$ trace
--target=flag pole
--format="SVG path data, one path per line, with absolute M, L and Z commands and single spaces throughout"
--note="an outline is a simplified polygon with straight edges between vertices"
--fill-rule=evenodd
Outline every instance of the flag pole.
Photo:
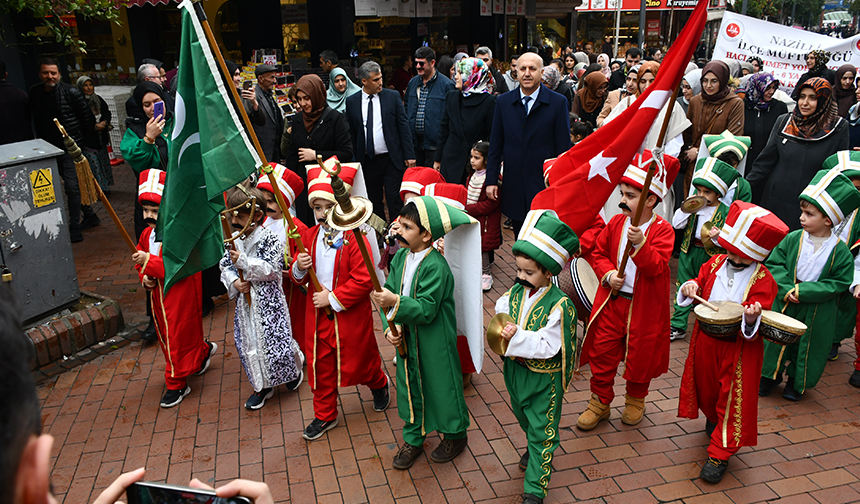
M 656 161 L 652 160 L 649 166 L 635 214 L 631 222 L 632 227 L 639 227 L 641 217 L 644 210 L 646 200 L 650 194 L 650 187 L 653 176 L 656 171 Z M 680 80 L 676 85 L 668 102 L 669 106 L 665 115 L 658 138 L 657 143 L 661 148 L 665 145 L 665 138 L 674 107 L 674 103 L 677 97 L 680 87 Z M 633 244 L 629 240 L 618 269 L 618 276 L 623 279 L 625 275 L 625 271 L 630 255 L 633 250 Z M 611 296 L 614 300 L 618 295 L 618 289 L 612 289 Z
M 278 204 L 288 224 L 287 235 L 292 235 L 298 249 L 299 253 L 308 253 L 297 231 L 297 228 L 279 190 L 273 189 L 279 187 L 247 114 L 242 101 L 235 86 L 228 85 L 235 103 L 243 121 L 246 131 L 254 146 L 263 164 L 260 168 L 268 177 Z M 220 49 L 217 44 L 200 1 L 196 0 L 194 4 L 197 15 L 206 36 L 210 49 L 218 62 L 219 68 L 229 84 L 232 80 Z M 324 290 L 312 266 L 308 271 L 316 293 Z M 328 320 L 333 320 L 333 314 L 327 306 L 325 310 Z

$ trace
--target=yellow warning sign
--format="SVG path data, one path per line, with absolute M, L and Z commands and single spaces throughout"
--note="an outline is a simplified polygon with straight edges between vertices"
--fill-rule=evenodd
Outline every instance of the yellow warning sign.
M 34 206 L 37 208 L 51 204 L 56 202 L 54 187 L 52 181 L 52 173 L 50 168 L 34 170 L 30 174 L 31 185 L 33 193 Z

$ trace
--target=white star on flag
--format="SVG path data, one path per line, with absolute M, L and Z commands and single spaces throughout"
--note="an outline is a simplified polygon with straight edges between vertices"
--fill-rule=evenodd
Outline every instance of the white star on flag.
M 604 157 L 603 154 L 606 151 L 601 151 L 598 156 L 592 159 L 589 163 L 590 168 L 588 177 L 588 181 L 598 175 L 604 178 L 607 182 L 611 182 L 607 169 L 611 164 L 618 159 L 615 157 Z

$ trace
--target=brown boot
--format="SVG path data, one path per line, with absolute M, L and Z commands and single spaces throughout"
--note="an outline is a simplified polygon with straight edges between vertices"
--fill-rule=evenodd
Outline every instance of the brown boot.
M 592 394 L 591 399 L 586 409 L 579 417 L 577 421 L 577 426 L 580 430 L 589 431 L 595 428 L 601 420 L 609 418 L 611 411 L 609 404 L 603 404 L 595 394 Z
M 625 397 L 625 408 L 622 414 L 622 423 L 629 425 L 636 425 L 640 423 L 644 417 L 645 403 L 645 398 L 636 398 L 626 394 Z

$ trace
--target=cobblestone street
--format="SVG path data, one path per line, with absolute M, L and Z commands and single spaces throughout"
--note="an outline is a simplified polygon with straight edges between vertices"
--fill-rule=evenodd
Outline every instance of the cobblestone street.
M 306 442 L 300 433 L 313 416 L 311 390 L 305 381 L 296 393 L 279 386 L 273 399 L 257 412 L 242 407 L 252 390 L 240 366 L 232 335 L 232 303 L 220 300 L 212 314 L 204 318 L 204 333 L 220 347 L 205 375 L 188 380 L 193 392 L 177 408 L 161 409 L 158 404 L 164 390 L 164 361 L 157 344 L 145 344 L 132 334 L 132 342 L 39 384 L 44 430 L 55 437 L 52 481 L 56 495 L 67 504 L 87 504 L 120 473 L 145 466 L 147 480 L 185 485 L 193 477 L 216 486 L 238 477 L 266 481 L 278 502 L 368 503 L 521 503 L 523 474 L 516 465 L 527 442 L 511 411 L 498 357 L 487 348 L 483 371 L 464 391 L 472 419 L 467 450 L 451 464 L 430 463 L 429 453 L 439 441 L 435 434 L 428 438 L 425 453 L 408 472 L 390 467 L 402 439 L 394 392 L 387 412 L 374 412 L 369 389 L 341 388 L 339 425 L 317 441 Z M 713 485 L 697 478 L 706 455 L 705 419 L 685 420 L 677 418 L 678 389 L 689 340 L 672 342 L 670 371 L 652 383 L 644 421 L 637 427 L 621 425 L 624 387 L 619 378 L 611 419 L 589 433 L 577 430 L 574 423 L 590 397 L 587 367 L 576 375 L 564 400 L 560 447 L 555 454 L 548 503 L 565 502 L 645 503 L 656 502 L 715 503 L 781 502 L 830 504 L 860 501 L 860 394 L 848 384 L 855 356 L 853 340 L 842 346 L 837 361 L 828 363 L 822 380 L 797 403 L 790 403 L 778 392 L 760 400 L 758 446 L 739 450 L 721 484 Z M 81 289 L 118 300 L 127 326 L 145 327 L 144 297 L 126 247 L 100 204 L 101 226 L 85 232 L 85 240 L 73 246 Z M 511 285 L 514 274 L 510 231 L 506 231 L 505 243 L 496 255 L 494 288 L 484 297 L 485 323 L 491 318 L 494 302 Z M 117 183 L 109 197 L 130 231 L 137 186 L 127 165 L 114 167 Z M 380 329 L 377 338 L 387 372 L 393 375 L 395 349 L 382 338 Z

